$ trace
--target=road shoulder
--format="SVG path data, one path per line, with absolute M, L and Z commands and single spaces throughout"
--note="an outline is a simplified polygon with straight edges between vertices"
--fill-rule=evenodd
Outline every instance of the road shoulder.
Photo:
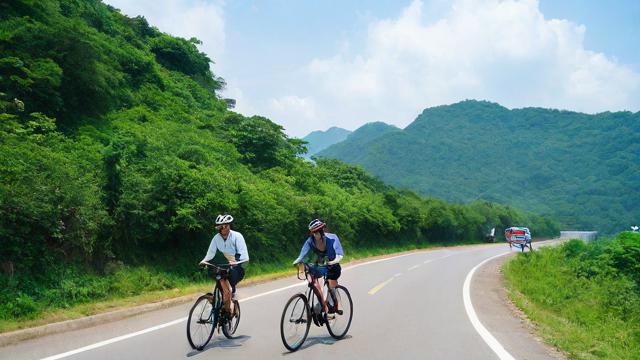
M 475 310 L 481 322 L 512 356 L 518 359 L 567 359 L 564 355 L 556 349 L 544 343 L 542 339 L 537 335 L 535 325 L 513 304 L 508 295 L 501 270 L 502 265 L 514 255 L 509 255 L 496 258 L 477 269 L 471 282 L 471 299 Z

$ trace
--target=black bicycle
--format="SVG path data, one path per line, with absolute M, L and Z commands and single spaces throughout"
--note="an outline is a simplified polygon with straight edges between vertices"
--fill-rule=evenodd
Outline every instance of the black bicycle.
M 237 300 L 233 300 L 234 309 L 232 314 L 228 314 L 224 309 L 222 288 L 219 280 L 228 278 L 230 269 L 228 266 L 218 266 L 213 264 L 205 263 L 205 266 L 215 271 L 216 277 L 216 283 L 213 293 L 206 293 L 198 298 L 189 313 L 187 327 L 187 338 L 192 348 L 201 351 L 209 342 L 213 336 L 216 329 L 221 330 L 225 337 L 231 339 L 237 328 L 240 320 L 240 307 Z
M 329 334 L 336 339 L 341 339 L 346 335 L 351 324 L 353 313 L 353 304 L 349 291 L 344 286 L 338 285 L 333 291 L 329 291 L 325 270 L 324 275 L 324 287 L 329 313 L 324 315 L 319 295 L 313 284 L 316 278 L 311 270 L 311 265 L 304 264 L 304 279 L 298 271 L 298 279 L 308 281 L 308 287 L 306 294 L 300 293 L 291 297 L 286 304 L 282 314 L 280 327 L 283 344 L 289 351 L 295 351 L 299 349 L 306 339 L 312 322 L 319 327 L 326 325 Z

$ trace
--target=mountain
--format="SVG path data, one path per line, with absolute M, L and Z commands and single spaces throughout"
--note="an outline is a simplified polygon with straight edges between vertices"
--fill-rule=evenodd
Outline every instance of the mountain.
M 425 109 L 406 129 L 368 138 L 348 139 L 324 150 L 320 155 L 360 165 L 383 180 L 396 186 L 413 189 L 424 195 L 429 195 L 456 202 L 467 202 L 481 199 L 512 205 L 525 210 L 552 215 L 570 229 L 599 230 L 608 233 L 626 229 L 640 220 L 640 112 L 608 112 L 592 115 L 575 112 L 538 108 L 508 109 L 492 102 L 470 100 L 454 104 Z
M 324 131 L 313 131 L 303 138 L 304 141 L 308 142 L 307 146 L 308 150 L 307 154 L 304 155 L 307 159 L 324 149 L 332 145 L 345 140 L 351 131 L 337 127 L 332 127 Z
M 401 131 L 399 128 L 382 122 L 375 122 L 371 123 L 368 123 L 357 129 L 346 138 L 346 141 L 341 142 L 331 146 L 324 150 L 318 153 L 318 156 L 333 158 L 337 158 L 337 154 L 359 152 L 362 147 L 380 137 L 386 134 Z

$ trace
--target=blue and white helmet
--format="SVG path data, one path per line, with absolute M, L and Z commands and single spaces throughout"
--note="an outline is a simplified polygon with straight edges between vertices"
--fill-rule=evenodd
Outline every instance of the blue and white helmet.
M 227 214 L 221 214 L 217 216 L 216 221 L 215 220 L 216 225 L 228 224 L 233 222 L 234 218 L 231 215 Z
M 326 223 L 322 222 L 320 219 L 314 219 L 309 223 L 308 228 L 311 233 L 312 233 L 322 229 L 325 227 L 326 227 Z

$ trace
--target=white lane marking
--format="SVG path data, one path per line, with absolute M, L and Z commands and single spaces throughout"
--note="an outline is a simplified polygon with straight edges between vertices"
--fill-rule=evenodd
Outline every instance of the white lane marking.
M 509 254 L 511 252 L 506 252 L 486 259 L 475 266 L 466 276 L 463 286 L 463 299 L 466 312 L 473 326 L 485 342 L 496 354 L 501 360 L 514 360 L 514 357 L 508 352 L 504 348 L 495 338 L 483 325 L 478 318 L 472 304 L 470 296 L 470 287 L 471 279 L 475 271 L 484 264 L 496 258 Z
M 393 276 L 395 277 L 399 277 L 402 276 L 402 273 L 397 273 Z
M 409 271 L 419 268 L 421 265 L 422 264 L 418 264 L 413 266 L 409 268 L 408 267 L 408 271 Z
M 157 330 L 173 325 L 186 321 L 188 317 L 184 317 L 170 322 L 149 328 L 136 332 L 117 337 L 100 342 L 87 346 L 53 356 L 47 357 L 41 360 L 55 360 L 60 359 L 90 350 L 104 346 L 127 339 L 133 337 Z
M 368 294 L 371 295 L 373 295 L 383 288 L 386 285 L 391 282 L 394 278 L 395 277 L 393 277 L 379 284 L 370 290 L 369 290 Z
M 60 359 L 83 352 L 91 350 L 140 335 L 154 331 L 186 321 L 188 317 L 184 317 L 173 321 L 152 327 L 136 332 L 127 334 L 83 347 L 63 353 L 40 359 L 42 360 L 55 360 Z M 295 287 L 306 285 L 306 282 L 299 283 L 261 293 L 239 300 L 239 302 L 245 302 L 257 298 L 275 293 Z M 387 258 L 374 260 L 343 268 L 344 271 L 353 269 L 357 267 L 390 260 L 411 255 L 419 254 L 423 252 L 414 252 L 416 253 L 411 253 L 399 255 Z
M 422 263 L 425 264 L 426 264 L 432 261 L 431 258 L 430 260 L 426 260 Z

